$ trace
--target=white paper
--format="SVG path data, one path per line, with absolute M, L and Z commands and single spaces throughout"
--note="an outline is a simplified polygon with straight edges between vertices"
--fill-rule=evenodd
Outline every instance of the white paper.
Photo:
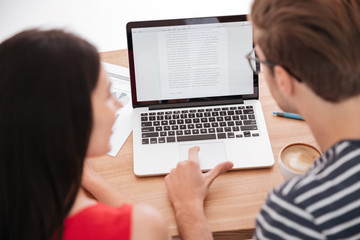
M 130 134 L 132 130 L 132 126 L 131 117 L 133 109 L 131 101 L 131 97 L 130 82 L 129 72 L 128 68 L 123 67 L 103 62 L 103 65 L 108 75 L 111 82 L 111 87 L 110 91 L 116 96 L 123 105 L 123 107 L 116 112 L 116 120 L 113 127 L 113 133 L 110 139 L 111 150 L 107 154 L 111 156 L 115 157 Z

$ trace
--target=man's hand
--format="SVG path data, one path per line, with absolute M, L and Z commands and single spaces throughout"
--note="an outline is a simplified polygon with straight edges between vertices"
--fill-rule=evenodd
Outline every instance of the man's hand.
M 167 188 L 169 197 L 176 211 L 176 218 L 181 235 L 184 240 L 191 239 L 212 239 L 211 233 L 203 210 L 204 201 L 207 196 L 209 188 L 214 179 L 221 174 L 229 170 L 233 167 L 233 163 L 229 162 L 224 162 L 219 164 L 207 173 L 202 173 L 198 161 L 198 155 L 199 147 L 194 147 L 189 150 L 189 160 L 185 161 L 179 162 L 176 168 L 171 171 L 165 178 Z M 197 238 L 198 235 L 202 238 Z

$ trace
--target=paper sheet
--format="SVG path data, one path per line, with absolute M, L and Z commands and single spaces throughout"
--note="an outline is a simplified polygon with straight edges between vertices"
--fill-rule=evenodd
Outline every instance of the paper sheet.
M 108 75 L 111 82 L 111 87 L 110 91 L 116 96 L 123 105 L 123 107 L 116 112 L 116 120 L 113 127 L 113 133 L 110 139 L 111 150 L 107 154 L 111 156 L 115 157 L 130 134 L 132 130 L 132 126 L 131 117 L 133 109 L 131 101 L 131 97 L 130 82 L 129 72 L 128 68 L 126 68 L 119 66 L 103 62 L 103 65 Z

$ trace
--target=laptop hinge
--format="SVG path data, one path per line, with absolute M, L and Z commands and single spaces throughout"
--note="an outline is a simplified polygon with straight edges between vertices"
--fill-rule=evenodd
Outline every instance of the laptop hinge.
M 179 108 L 194 107 L 209 106 L 220 105 L 239 104 L 243 104 L 244 100 L 241 98 L 237 99 L 226 100 L 206 101 L 200 102 L 172 103 L 168 103 L 152 105 L 149 105 L 149 110 L 157 110 L 173 108 Z

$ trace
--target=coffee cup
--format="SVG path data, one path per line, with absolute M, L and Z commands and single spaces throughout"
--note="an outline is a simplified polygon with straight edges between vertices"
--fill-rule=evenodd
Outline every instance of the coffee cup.
M 313 164 L 315 160 L 321 156 L 321 154 L 319 150 L 313 146 L 305 143 L 293 143 L 282 148 L 279 154 L 278 162 L 280 167 L 280 170 L 285 180 L 289 180 L 294 177 L 298 176 L 308 171 Z

